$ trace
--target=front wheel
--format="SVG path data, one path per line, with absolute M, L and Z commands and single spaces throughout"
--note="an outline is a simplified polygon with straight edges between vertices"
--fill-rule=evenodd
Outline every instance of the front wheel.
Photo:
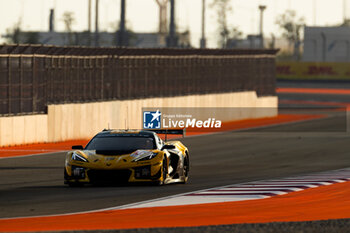
M 68 177 L 69 177 L 67 173 L 65 167 L 64 170 L 64 178 L 65 182 L 64 183 L 68 185 L 70 187 L 82 187 L 83 185 L 82 183 L 76 182 L 68 181 Z
M 161 166 L 160 171 L 161 172 L 160 176 L 162 179 L 161 181 L 157 181 L 156 184 L 156 185 L 161 186 L 165 184 L 165 180 L 167 176 L 167 159 L 164 157 L 162 164 L 162 168 Z

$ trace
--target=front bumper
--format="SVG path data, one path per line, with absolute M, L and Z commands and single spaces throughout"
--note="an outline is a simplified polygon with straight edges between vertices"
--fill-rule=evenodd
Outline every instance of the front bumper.
M 161 174 L 162 163 L 157 163 L 155 164 L 139 166 L 125 169 L 101 169 L 87 168 L 79 166 L 69 165 L 65 167 L 65 183 L 99 183 L 118 184 L 132 182 L 153 182 L 162 181 L 163 178 Z

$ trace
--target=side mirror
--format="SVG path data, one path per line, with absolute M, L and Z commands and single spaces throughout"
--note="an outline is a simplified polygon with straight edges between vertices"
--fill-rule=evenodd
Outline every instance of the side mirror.
M 177 148 L 173 145 L 167 144 L 163 146 L 161 150 L 167 149 L 170 150 L 168 149 L 173 149 Z
M 73 145 L 72 148 L 74 150 L 83 150 L 84 149 L 82 145 Z

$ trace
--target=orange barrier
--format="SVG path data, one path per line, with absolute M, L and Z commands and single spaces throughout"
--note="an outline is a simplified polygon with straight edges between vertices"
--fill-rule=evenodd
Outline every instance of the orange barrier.
M 315 188 L 311 188 L 306 190 L 265 199 L 246 201 L 181 206 L 159 207 L 104 211 L 91 213 L 44 217 L 40 217 L 9 219 L 0 220 L 0 231 L 10 232 L 19 231 L 43 231 L 66 230 L 88 230 L 144 228 L 167 227 L 184 227 L 227 224 L 250 223 L 282 222 L 289 221 L 308 221 L 333 219 L 350 218 L 350 182 L 346 182 Z

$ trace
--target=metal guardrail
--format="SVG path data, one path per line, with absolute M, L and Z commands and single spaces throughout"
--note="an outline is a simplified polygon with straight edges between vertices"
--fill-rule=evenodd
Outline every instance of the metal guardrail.
M 275 95 L 275 56 L 276 50 L 243 50 L 197 49 L 148 49 L 114 48 L 64 47 L 27 45 L 1 45 L 0 50 L 0 115 L 14 115 L 40 113 L 45 113 L 48 104 L 74 103 L 158 97 L 180 96 L 187 95 L 244 91 L 256 91 L 259 96 Z

